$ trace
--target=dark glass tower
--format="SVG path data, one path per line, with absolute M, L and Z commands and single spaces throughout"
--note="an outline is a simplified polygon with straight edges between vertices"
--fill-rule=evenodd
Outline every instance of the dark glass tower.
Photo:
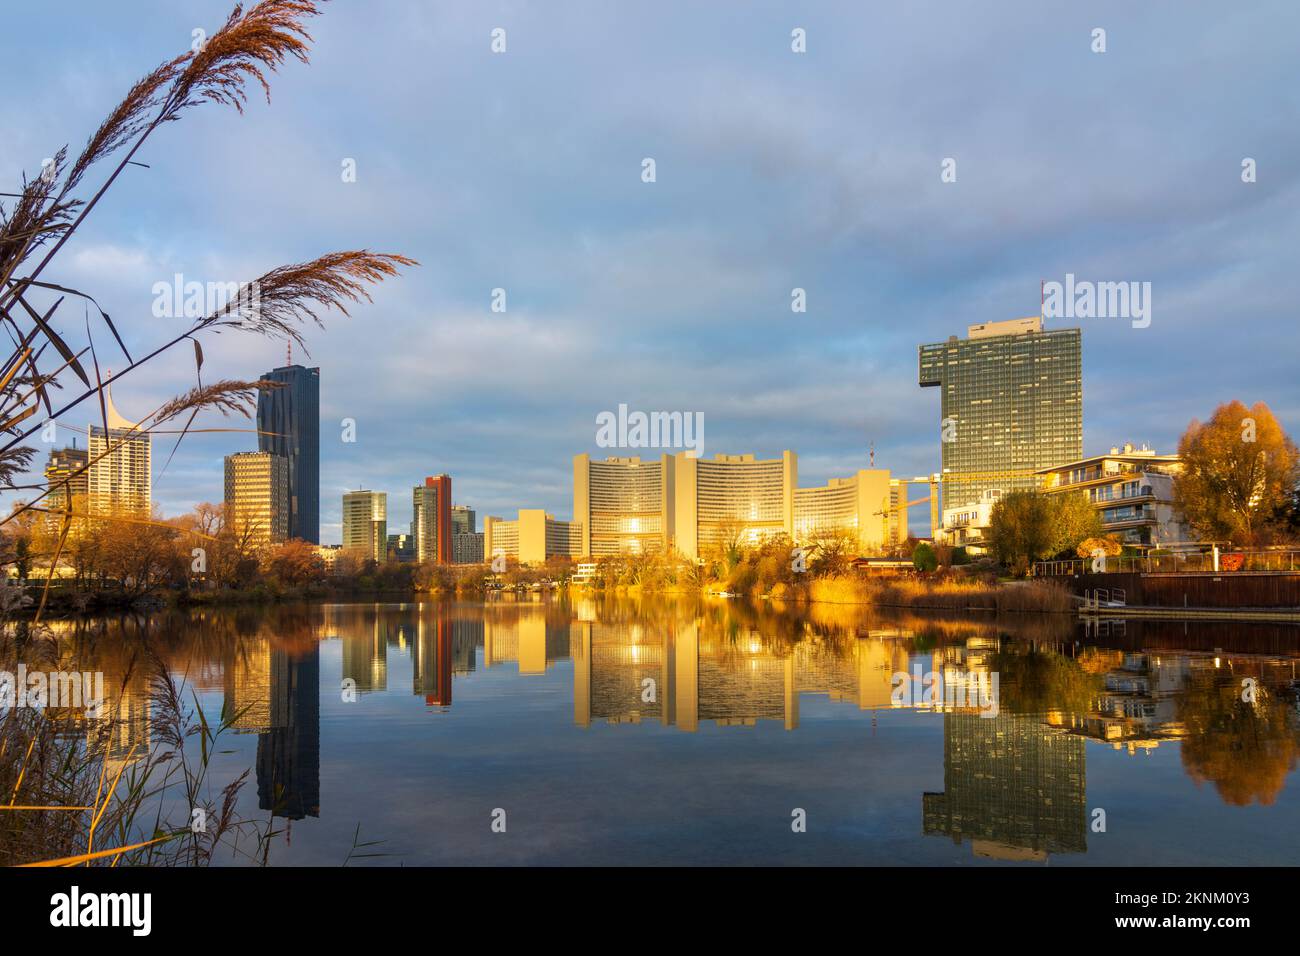
M 320 796 L 320 678 L 319 646 L 314 640 L 306 651 L 272 650 L 270 669 L 270 728 L 258 737 L 256 763 L 259 809 L 272 811 L 272 815 L 293 820 L 319 816 Z
M 262 380 L 281 383 L 281 387 L 260 393 L 258 402 L 257 423 L 259 434 L 259 450 L 286 457 L 289 463 L 289 537 L 319 544 L 319 498 L 320 476 L 319 411 L 320 402 L 319 369 L 290 364 L 262 375 Z

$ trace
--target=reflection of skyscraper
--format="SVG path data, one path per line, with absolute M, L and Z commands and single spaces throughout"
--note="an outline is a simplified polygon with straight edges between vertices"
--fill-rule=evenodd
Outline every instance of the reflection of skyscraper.
M 269 641 L 264 638 L 242 641 L 235 647 L 233 658 L 224 667 L 225 680 L 223 717 L 232 721 L 231 725 L 237 733 L 264 733 L 271 728 L 271 712 L 272 682 L 271 668 L 272 654 Z
M 319 645 L 313 644 L 309 650 L 296 655 L 280 649 L 273 650 L 271 662 L 271 730 L 259 736 L 257 752 L 257 774 L 259 807 L 281 817 L 295 819 L 318 816 L 320 792 L 319 767 L 320 716 L 319 711 Z
M 280 387 L 259 393 L 257 413 L 259 450 L 288 458 L 289 506 L 288 536 L 319 544 L 319 369 L 292 365 L 275 369 L 263 375 L 262 380 L 280 383 Z
M 570 630 L 568 624 L 547 621 L 544 607 L 540 603 L 512 606 L 498 605 L 485 614 L 482 623 L 485 668 L 509 661 L 517 662 L 520 675 L 545 673 L 552 662 L 566 658 L 570 655 Z
M 698 622 L 685 622 L 666 634 L 634 624 L 604 624 L 580 620 L 573 627 L 575 723 L 588 727 L 593 720 L 635 724 L 651 718 L 693 733 L 701 720 L 712 720 L 719 726 L 754 726 L 758 720 L 780 720 L 788 731 L 799 727 L 799 696 L 824 693 L 832 700 L 856 704 L 862 710 L 887 709 L 891 706 L 892 674 L 907 667 L 907 653 L 894 641 L 862 639 L 837 643 L 804 641 L 790 649 L 764 643 L 755 630 L 735 641 L 702 636 Z
M 119 769 L 137 762 L 149 752 L 152 744 L 151 733 L 151 704 L 150 683 L 147 670 L 137 661 L 132 661 L 122 669 L 105 665 L 103 681 L 104 702 L 97 719 L 87 720 L 86 725 L 90 740 L 104 748 L 103 753 L 109 776 L 115 776 Z
M 440 615 L 433 620 L 428 620 L 422 613 L 417 621 L 416 634 L 412 649 L 414 694 L 424 696 L 428 705 L 450 706 L 452 702 L 452 624 L 450 619 Z
M 969 838 L 975 855 L 1006 859 L 1046 859 L 1049 853 L 1086 853 L 1086 801 L 1085 742 L 1081 737 L 1055 730 L 1034 719 L 1006 714 L 988 718 L 973 714 L 945 714 L 944 719 L 944 792 L 923 794 L 923 832 L 928 835 L 949 835 L 956 844 Z
M 476 670 L 477 647 L 483 642 L 483 622 L 481 618 L 467 620 L 452 620 L 452 669 L 454 674 L 462 675 L 472 673 Z
M 638 723 L 643 719 L 657 719 L 665 724 L 669 723 L 668 703 L 673 685 L 672 675 L 668 671 L 671 644 L 660 634 L 648 632 L 638 624 L 616 625 L 581 623 L 577 628 L 573 652 L 575 664 L 575 716 L 579 725 L 587 726 L 593 718 L 602 718 L 611 723 Z
M 342 678 L 355 681 L 357 690 L 362 693 L 387 690 L 387 628 L 381 626 L 383 619 L 378 615 L 367 615 L 361 622 L 341 632 L 342 648 Z

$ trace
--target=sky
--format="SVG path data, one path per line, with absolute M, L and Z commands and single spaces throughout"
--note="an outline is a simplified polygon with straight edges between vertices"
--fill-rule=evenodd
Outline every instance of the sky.
M 1296 245 L 1300 216 L 1300 60 L 1295 53 L 1300 10 L 1293 2 L 1003 0 L 999 2 L 547 2 L 333 0 L 313 22 L 311 64 L 287 63 L 273 79 L 270 105 L 255 91 L 245 113 L 205 104 L 156 133 L 64 251 L 43 278 L 89 292 L 113 318 L 133 355 L 176 335 L 184 320 L 152 315 L 155 282 L 237 282 L 341 248 L 403 253 L 421 264 L 374 289 L 373 300 L 307 331 L 293 361 L 321 367 L 321 541 L 338 542 L 342 493 L 361 487 L 389 492 L 389 532 L 406 530 L 413 487 L 429 474 L 451 473 L 455 501 L 501 517 L 532 506 L 570 517 L 573 454 L 597 454 L 596 415 L 619 408 L 703 413 L 706 454 L 798 452 L 800 485 L 819 484 L 875 463 L 903 476 L 939 469 L 939 390 L 917 387 L 917 345 L 965 334 L 967 325 L 1037 314 L 1043 280 L 1151 282 L 1151 325 L 1139 329 L 1122 317 L 1047 321 L 1083 329 L 1085 454 L 1130 441 L 1172 452 L 1185 427 L 1226 400 L 1266 401 L 1291 435 L 1300 434 Z M 224 0 L 45 2 L 7 8 L 0 104 L 0 190 L 13 191 L 64 143 L 75 152 L 138 77 L 219 26 L 232 5 Z M 256 447 L 252 431 L 191 436 L 164 470 L 171 442 L 154 440 L 154 499 L 169 517 L 222 497 L 222 456 Z M 193 352 L 179 348 L 113 389 L 121 413 L 137 419 L 193 383 Z M 285 342 L 226 333 L 204 339 L 205 378 L 254 378 L 285 361 Z M 84 308 L 65 304 L 56 324 L 72 343 L 85 342 Z M 60 422 L 59 447 L 89 424 L 80 408 Z M 107 367 L 122 361 L 101 327 L 94 343 Z M 199 426 L 253 428 L 253 422 L 211 416 Z M 792 289 L 806 290 L 807 312 L 791 312 Z M 493 289 L 505 289 L 506 312 L 492 312 Z M 355 420 L 356 442 L 343 442 L 343 419 Z M 804 30 L 807 52 L 792 51 L 793 30 Z M 505 53 L 491 50 L 495 28 L 505 30 Z M 1255 182 L 1242 182 L 1244 159 L 1254 159 Z M 644 159 L 655 160 L 655 182 L 643 182 Z M 955 160 L 956 181 L 943 182 L 944 160 Z

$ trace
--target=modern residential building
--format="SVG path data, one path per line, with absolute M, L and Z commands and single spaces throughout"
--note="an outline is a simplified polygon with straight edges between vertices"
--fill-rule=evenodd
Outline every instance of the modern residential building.
M 286 540 L 289 526 L 289 463 L 287 458 L 265 452 L 241 452 L 224 458 L 224 495 L 226 524 L 239 536 L 246 537 L 254 547 L 263 547 Z
M 44 473 L 49 492 L 43 505 L 52 511 L 64 511 L 72 502 L 73 510 L 85 510 L 88 487 L 88 453 L 86 449 L 78 449 L 74 437 L 72 446 L 50 451 Z M 52 527 L 57 527 L 61 520 L 57 515 L 49 514 L 46 522 Z
M 387 544 L 387 493 L 367 490 L 344 493 L 342 519 L 342 547 L 345 552 L 361 558 L 379 561 L 385 560 Z
M 970 555 L 986 554 L 988 550 L 986 540 L 993 507 L 1002 495 L 1001 489 L 985 489 L 978 501 L 955 507 L 944 509 L 941 528 L 937 529 L 935 537 L 938 543 L 965 548 Z
M 507 520 L 485 515 L 483 535 L 484 560 L 490 561 L 498 554 L 516 559 L 523 564 L 539 564 L 552 557 L 579 557 L 582 553 L 583 531 L 579 522 L 557 520 L 542 509 L 521 509 L 516 520 Z
M 670 545 L 674 470 L 672 457 L 666 454 L 655 460 L 643 460 L 638 457 L 613 457 L 595 461 L 587 454 L 578 454 L 573 459 L 573 520 L 582 526 L 581 555 L 596 557 L 625 553 L 664 552 Z
M 477 532 L 476 519 L 476 514 L 475 510 L 464 505 L 453 505 L 451 509 L 451 532 L 453 536 L 459 534 L 469 534 Z
M 87 494 L 89 510 L 91 514 L 108 514 L 120 512 L 149 515 L 151 507 L 151 436 L 138 430 L 138 426 L 121 415 L 114 405 L 110 385 L 106 385 L 104 392 L 104 422 L 108 428 L 93 424 L 88 427 L 88 449 Z
M 413 508 L 412 531 L 415 539 L 416 561 L 423 562 L 452 563 L 452 525 L 451 480 L 449 475 L 443 474 L 436 477 L 426 477 L 424 484 L 413 488 Z
M 288 536 L 319 544 L 319 496 L 320 476 L 319 411 L 320 403 L 319 368 L 308 368 L 298 365 L 288 365 L 264 374 L 260 379 L 276 383 L 280 386 L 259 393 L 257 413 L 258 447 L 260 451 L 284 457 L 288 460 L 289 490 L 289 515 Z
M 733 535 L 749 545 L 776 534 L 793 535 L 795 490 L 797 486 L 797 455 L 787 449 L 780 458 L 759 460 L 751 454 L 735 455 L 720 454 L 711 459 L 695 458 L 683 452 L 672 456 L 673 478 L 673 518 L 672 543 L 683 556 L 692 559 Z
M 956 508 L 978 503 L 984 490 L 1008 491 L 1037 488 L 1036 472 L 1078 459 L 1082 454 L 1082 402 L 1081 335 L 1079 328 L 1045 330 L 1040 316 L 968 326 L 968 338 L 951 337 L 945 342 L 919 346 L 919 386 L 941 389 L 941 443 L 944 509 Z
M 796 489 L 794 493 L 793 540 L 798 544 L 808 543 L 828 533 L 847 532 L 855 535 L 858 554 L 877 553 L 886 546 L 898 543 L 906 537 L 906 520 L 894 520 L 897 492 L 888 469 L 859 470 L 853 477 L 832 479 L 825 486 Z
M 480 532 L 470 532 L 466 533 L 452 533 L 452 564 L 476 564 L 484 562 L 484 534 Z
M 1173 480 L 1183 467 L 1177 455 L 1161 455 L 1146 447 L 1135 448 L 1131 443 L 1109 449 L 1109 453 L 1071 461 L 1041 471 L 1044 492 L 1051 494 L 1084 493 L 1100 513 L 1104 531 L 1118 536 L 1126 545 L 1155 547 L 1192 541 L 1192 530 L 1174 507 Z

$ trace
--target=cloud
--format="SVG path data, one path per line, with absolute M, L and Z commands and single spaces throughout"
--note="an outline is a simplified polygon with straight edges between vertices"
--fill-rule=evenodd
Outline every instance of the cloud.
M 388 2 L 381 17 L 364 5 L 330 5 L 316 25 L 312 65 L 289 64 L 272 80 L 273 104 L 253 102 L 244 116 L 207 105 L 161 131 L 101 204 L 51 276 L 84 282 L 139 351 L 178 330 L 149 316 L 150 285 L 173 274 L 225 281 L 347 247 L 406 252 L 422 264 L 375 291 L 374 302 L 307 334 L 312 363 L 322 367 L 323 522 L 336 525 L 342 487 L 386 488 L 395 526 L 423 475 L 450 471 L 458 499 L 487 513 L 534 505 L 568 515 L 571 454 L 594 449 L 594 414 L 618 406 L 704 412 L 709 451 L 798 452 L 808 482 L 862 467 L 871 442 L 879 465 L 910 476 L 938 468 L 937 397 L 915 386 L 916 347 L 984 321 L 1034 314 L 1040 281 L 1064 276 L 1153 282 L 1154 314 L 1149 330 L 1095 319 L 1084 326 L 1085 452 L 1131 439 L 1170 449 L 1187 421 L 1231 397 L 1267 400 L 1293 433 L 1300 429 L 1294 305 L 1300 290 L 1291 258 L 1300 212 L 1300 130 L 1277 120 L 1299 107 L 1290 40 L 1300 13 L 1280 0 L 1229 13 L 1208 0 L 1168 8 L 1107 2 L 1076 10 L 1017 0 L 989 8 L 922 0 L 899 6 L 747 4 L 743 20 L 729 6 L 475 3 Z M 216 0 L 185 11 L 157 0 L 127 29 L 101 5 L 82 4 L 64 29 L 15 52 L 13 93 L 0 106 L 0 171 L 11 181 L 62 142 L 79 143 L 135 76 L 187 43 L 193 26 L 214 27 L 229 6 Z M 252 445 L 239 434 L 188 441 L 155 489 L 168 511 L 220 496 L 220 456 Z M 204 342 L 207 376 L 251 378 L 283 361 L 283 342 L 225 335 Z M 145 409 L 193 381 L 192 356 L 182 351 L 121 388 L 124 408 Z M 359 442 L 346 446 L 334 437 L 341 417 L 358 419 Z M 789 52 L 792 25 L 808 30 L 808 54 Z M 490 53 L 489 30 L 507 28 L 508 53 Z M 1242 157 L 1258 160 L 1259 182 L 1240 182 Z M 1090 30 L 1108 29 L 1108 53 L 1091 53 Z M 507 289 L 508 313 L 489 311 L 491 290 Z M 789 311 L 793 287 L 807 290 L 808 313 Z M 957 183 L 940 182 L 940 162 L 957 159 Z M 645 156 L 657 159 L 656 183 L 639 178 Z M 343 159 L 356 159 L 357 182 L 341 180 Z M 39 13 L 13 11 L 15 34 Z M 82 323 L 80 307 L 67 310 L 70 337 Z

